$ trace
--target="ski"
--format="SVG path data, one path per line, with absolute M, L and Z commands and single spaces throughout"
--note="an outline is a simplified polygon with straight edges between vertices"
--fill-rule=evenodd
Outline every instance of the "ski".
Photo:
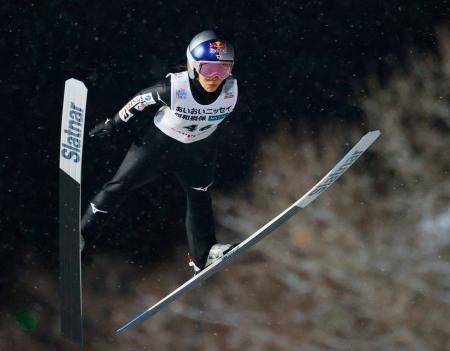
M 87 95 L 87 89 L 82 82 L 72 78 L 65 82 L 64 98 L 62 116 L 60 148 L 59 195 L 59 233 L 60 267 L 61 321 L 61 330 L 63 335 L 74 342 L 83 344 L 82 307 L 81 267 L 80 245 L 81 181 L 82 153 L 86 103 Z
M 221 258 L 206 268 L 154 305 L 116 330 L 117 333 L 122 332 L 128 328 L 152 316 L 170 303 L 186 293 L 202 282 L 222 269 L 229 264 L 237 257 L 278 228 L 285 222 L 295 215 L 301 210 L 307 206 L 334 183 L 374 142 L 380 135 L 380 131 L 376 130 L 368 133 L 362 137 L 359 141 L 322 179 L 297 201 L 284 211 L 228 252 Z

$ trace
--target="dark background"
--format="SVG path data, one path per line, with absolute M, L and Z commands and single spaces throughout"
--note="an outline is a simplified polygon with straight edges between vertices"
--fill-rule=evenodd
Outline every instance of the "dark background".
M 15 1 L 1 1 L 0 8 L 2 20 L 0 43 L 1 60 L 0 75 L 2 107 L 0 170 L 1 210 L 1 267 L 0 304 L 10 305 L 17 295 L 15 273 L 16 267 L 40 264 L 57 273 L 58 148 L 64 81 L 72 77 L 82 80 L 88 88 L 87 117 L 86 129 L 117 111 L 133 94 L 159 80 L 185 62 L 186 45 L 197 32 L 210 28 L 217 30 L 235 44 L 236 62 L 234 73 L 239 83 L 240 102 L 224 133 L 227 137 L 219 160 L 216 189 L 224 192 L 246 180 L 251 174 L 255 146 L 271 134 L 281 120 L 292 126 L 301 125 L 306 134 L 315 134 L 326 123 L 359 124 L 362 131 L 366 130 L 355 101 L 366 93 L 360 82 L 372 73 L 384 78 L 394 69 L 399 69 L 422 50 L 435 50 L 435 28 L 450 18 L 447 1 L 416 1 L 319 1 L 225 2 L 157 1 L 153 2 L 51 1 L 27 4 Z M 161 179 L 136 194 L 135 200 L 108 225 L 99 250 L 115 248 L 132 259 L 148 262 L 149 253 L 155 259 L 175 244 L 184 245 L 184 197 L 174 179 Z M 130 142 L 130 136 L 126 134 L 101 140 L 87 139 L 84 150 L 83 187 L 83 205 L 93 196 L 96 189 L 114 173 Z M 179 237 L 163 235 L 169 231 L 179 230 Z

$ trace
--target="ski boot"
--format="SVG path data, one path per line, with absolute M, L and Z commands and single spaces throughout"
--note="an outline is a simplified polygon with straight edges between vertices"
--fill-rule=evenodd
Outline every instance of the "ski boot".
M 211 247 L 205 265 L 203 269 L 207 267 L 222 257 L 229 251 L 234 247 L 237 245 L 225 244 L 216 244 Z M 202 269 L 197 266 L 192 259 L 192 257 L 190 253 L 188 253 L 189 265 L 193 269 L 194 273 L 194 276 L 199 273 Z
M 222 257 L 236 245 L 226 244 L 218 244 L 220 243 L 213 245 L 210 250 L 208 256 L 205 266 L 205 268 L 210 265 L 214 262 Z

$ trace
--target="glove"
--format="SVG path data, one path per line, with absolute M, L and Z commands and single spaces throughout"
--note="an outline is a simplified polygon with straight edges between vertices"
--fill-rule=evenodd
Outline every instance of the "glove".
M 97 124 L 94 128 L 89 131 L 89 136 L 92 137 L 96 136 L 98 137 L 102 137 L 110 135 L 114 131 L 114 127 L 112 122 L 111 119 L 107 118 L 104 122 Z

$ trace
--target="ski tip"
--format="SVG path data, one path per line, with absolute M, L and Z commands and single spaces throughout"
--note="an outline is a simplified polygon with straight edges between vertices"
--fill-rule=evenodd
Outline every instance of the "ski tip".
M 372 144 L 381 134 L 380 130 L 374 130 L 367 133 L 363 136 L 361 140 L 364 140 L 365 144 L 366 143 Z
M 370 131 L 364 136 L 369 137 L 370 137 L 375 139 L 379 137 L 381 134 L 380 130 L 373 130 L 371 131 Z
M 84 83 L 80 80 L 74 78 L 70 78 L 65 81 L 66 86 L 67 85 L 78 85 L 84 88 L 85 89 L 87 89 Z

